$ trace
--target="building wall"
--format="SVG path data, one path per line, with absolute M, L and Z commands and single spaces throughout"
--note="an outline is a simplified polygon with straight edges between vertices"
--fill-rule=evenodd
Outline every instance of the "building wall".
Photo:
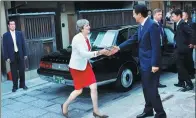
M 72 33 L 69 32 L 74 32 L 76 27 L 75 25 L 69 25 L 73 22 L 76 22 L 76 17 L 75 6 L 74 2 L 64 2 L 66 3 L 62 3 L 61 6 L 61 25 L 62 37 L 63 49 L 67 48 L 70 45 L 71 41 L 70 41 L 73 37 Z M 71 14 L 72 17 L 73 16 L 72 20 L 73 20 L 75 21 L 70 21 L 69 19 Z
M 0 26 L 0 33 L 1 39 L 0 43 L 2 43 L 0 45 L 1 49 L 3 48 L 1 47 L 3 42 L 2 41 L 2 37 L 5 32 L 7 32 L 7 28 L 6 15 L 5 5 L 3 1 L 0 1 L 0 18 L 1 16 L 0 23 L 1 23 Z M 1 69 L 2 74 L 1 72 L 2 81 L 5 81 L 7 79 L 7 75 L 6 77 L 8 71 L 10 70 L 10 67 L 8 63 L 3 60 L 3 54 L 1 54 L 1 67 L 2 71 Z M 1 51 L 0 53 L 2 53 L 2 50 Z

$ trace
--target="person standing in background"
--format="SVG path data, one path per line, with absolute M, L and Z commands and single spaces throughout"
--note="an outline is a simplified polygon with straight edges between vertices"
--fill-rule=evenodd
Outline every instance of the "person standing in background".
M 189 63 L 188 63 L 192 57 L 192 53 L 191 53 L 189 45 L 191 44 L 192 40 L 192 30 L 190 26 L 188 26 L 187 22 L 186 24 L 182 18 L 182 11 L 179 9 L 177 9 L 172 12 L 172 19 L 175 23 L 176 21 L 176 30 L 175 34 L 174 39 L 176 42 L 177 59 L 177 63 L 178 79 L 178 83 L 173 85 L 179 87 L 183 87 L 183 89 L 181 91 L 185 92 L 193 89 L 193 84 L 191 80 L 188 72 L 189 70 Z
M 158 24 L 160 33 L 161 47 L 163 51 L 163 48 L 165 44 L 166 39 L 167 41 L 166 37 L 166 34 L 165 33 L 161 22 L 162 16 L 162 10 L 157 8 L 158 9 L 154 9 L 153 12 L 153 20 Z M 162 85 L 160 82 L 160 80 L 158 86 L 160 88 L 168 87 L 166 85 Z
M 193 56 L 188 60 L 191 60 L 187 62 L 189 66 L 188 69 L 189 67 L 189 72 L 188 70 L 190 78 L 193 79 L 195 78 L 195 72 L 194 65 Z M 185 11 L 183 11 L 182 19 L 192 28 L 192 23 L 189 19 L 188 13 Z M 190 43 L 190 49 L 192 56 L 193 54 L 193 50 L 194 46 L 193 41 L 191 45 Z M 192 30 L 193 32 L 195 31 L 193 30 Z M 193 35 L 195 35 L 194 32 Z M 196 39 L 191 39 L 194 40 Z
M 10 63 L 12 79 L 13 83 L 13 87 L 12 92 L 16 92 L 16 91 L 18 88 L 18 69 L 19 71 L 20 83 L 19 88 L 24 88 L 22 89 L 27 90 L 28 88 L 25 84 L 25 69 L 24 60 L 27 59 L 27 55 L 26 51 L 25 42 L 23 35 L 21 31 L 16 31 L 15 29 L 16 27 L 15 22 L 14 20 L 10 20 L 9 19 L 8 24 L 9 31 L 3 34 L 3 51 L 4 59 L 9 63 Z

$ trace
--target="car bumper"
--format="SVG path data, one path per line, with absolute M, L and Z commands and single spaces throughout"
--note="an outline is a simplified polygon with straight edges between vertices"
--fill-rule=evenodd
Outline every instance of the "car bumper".
M 73 81 L 69 72 L 61 71 L 51 70 L 47 69 L 43 69 L 39 68 L 37 71 L 37 72 L 39 75 L 41 79 L 51 82 L 61 84 L 70 85 L 68 86 L 73 86 Z

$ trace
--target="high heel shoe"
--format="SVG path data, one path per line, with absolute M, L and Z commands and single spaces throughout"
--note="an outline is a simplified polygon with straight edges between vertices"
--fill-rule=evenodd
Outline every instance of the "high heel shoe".
M 93 116 L 96 118 L 108 118 L 110 116 L 105 115 L 101 115 L 101 116 L 97 114 L 94 112 L 93 111 Z
M 61 104 L 61 108 L 63 116 L 65 116 L 65 118 L 70 118 L 68 116 L 68 112 L 64 114 L 63 111 L 63 104 Z

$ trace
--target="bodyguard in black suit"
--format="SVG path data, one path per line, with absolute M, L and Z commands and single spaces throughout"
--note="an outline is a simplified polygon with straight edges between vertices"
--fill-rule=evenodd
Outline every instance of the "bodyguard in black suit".
M 161 57 L 160 32 L 158 28 L 158 24 L 156 23 L 151 19 L 147 17 L 148 15 L 148 11 L 146 6 L 144 5 L 136 5 L 134 8 L 133 12 L 133 16 L 136 20 L 136 22 L 140 23 L 140 26 L 135 34 L 129 39 L 118 46 L 114 46 L 112 50 L 112 53 L 116 53 L 116 52 L 124 50 L 130 46 L 131 46 L 131 44 L 135 42 L 139 42 L 139 57 L 141 72 L 142 84 L 145 101 L 146 102 L 145 107 L 143 113 L 138 115 L 137 118 L 143 118 L 154 115 L 153 110 L 153 108 L 156 112 L 155 118 L 166 118 L 166 114 L 163 108 L 162 104 L 158 90 L 158 86 L 160 75 Z
M 194 79 L 195 77 L 194 73 L 195 74 L 194 64 L 193 57 L 192 58 L 191 56 L 190 61 L 188 61 L 189 65 L 189 74 L 191 79 Z M 183 11 L 182 19 L 190 26 L 193 32 L 194 32 L 193 25 L 193 23 L 189 20 L 188 19 L 188 13 L 185 11 Z M 193 50 L 194 46 L 193 42 L 194 43 L 193 41 L 191 45 L 190 43 L 190 50 L 193 56 Z M 196 38 L 195 36 L 194 38 L 193 36 L 193 40 L 196 40 L 195 38 Z
M 25 89 L 23 90 L 27 90 L 28 89 L 26 85 L 25 84 L 25 74 L 24 59 L 27 59 L 27 56 L 26 51 L 24 38 L 21 31 L 16 31 L 15 28 L 15 21 L 11 20 L 8 22 L 9 31 L 3 34 L 3 47 L 4 59 L 9 63 L 10 63 L 12 77 L 13 83 L 13 87 L 12 92 L 16 92 L 16 91 L 18 88 L 18 74 L 17 70 L 19 70 L 20 83 L 19 87 Z
M 186 91 L 194 89 L 193 88 L 193 84 L 191 80 L 188 72 L 189 68 L 189 63 L 188 63 L 192 57 L 192 54 L 190 50 L 189 45 L 192 44 L 192 30 L 188 24 L 182 20 L 182 11 L 179 9 L 177 9 L 172 12 L 172 18 L 175 23 L 176 21 L 176 30 L 174 38 L 175 42 L 176 40 L 177 59 L 177 63 L 178 77 L 179 81 L 178 84 L 174 84 L 175 86 L 179 87 L 183 87 L 185 88 L 181 90 L 183 91 Z

